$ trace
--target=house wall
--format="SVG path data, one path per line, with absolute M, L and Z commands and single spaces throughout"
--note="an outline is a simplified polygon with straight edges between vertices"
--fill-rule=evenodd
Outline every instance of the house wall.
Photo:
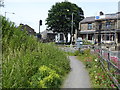
M 35 35 L 36 34 L 34 30 L 26 26 L 25 28 L 29 35 Z
M 116 20 L 106 20 L 102 21 L 96 21 L 96 30 L 99 30 L 99 25 L 102 24 L 101 30 L 106 30 L 117 29 L 117 24 L 118 24 Z M 111 22 L 110 25 L 106 25 L 106 22 Z
M 93 23 L 93 30 L 96 30 L 96 23 Z
M 120 29 L 120 21 L 119 19 L 117 23 L 118 25 L 118 29 Z
M 114 19 L 105 19 L 107 20 L 103 19 L 104 20 L 97 20 L 94 22 L 92 22 L 92 29 L 90 30 L 99 30 L 101 24 L 101 31 L 102 29 L 101 36 L 102 37 L 99 37 L 99 34 L 95 33 L 89 34 L 91 33 L 86 32 L 86 34 L 83 34 L 77 35 L 83 38 L 84 39 L 85 39 L 98 42 L 98 38 L 102 38 L 101 39 L 101 42 L 104 43 L 113 43 L 117 42 L 115 43 L 120 44 L 120 32 L 119 34 L 120 31 L 118 32 L 115 33 L 114 30 L 119 29 L 120 30 L 120 20 L 116 19 L 118 20 Z M 81 23 L 80 28 L 81 26 L 80 30 L 82 31 L 86 31 L 87 29 L 89 32 L 88 28 L 88 24 L 90 23 L 86 22 L 83 22 L 85 23 Z M 102 31 L 105 31 L 103 30 L 108 31 L 106 30 L 110 31 L 107 33 Z
M 81 24 L 81 31 L 87 30 L 88 24 Z
M 34 35 L 35 37 L 36 33 L 34 30 L 35 29 L 33 29 L 29 26 L 28 25 L 20 24 L 21 25 L 21 29 L 24 30 L 26 30 L 29 35 Z
M 81 29 L 80 27 L 81 31 L 88 30 L 88 24 L 90 23 L 81 23 L 81 27 L 80 25 Z M 95 26 L 97 24 L 93 23 L 92 24 L 92 29 L 89 30 L 95 30 L 96 29 Z
M 41 34 L 43 39 L 47 39 L 47 33 L 43 33 Z

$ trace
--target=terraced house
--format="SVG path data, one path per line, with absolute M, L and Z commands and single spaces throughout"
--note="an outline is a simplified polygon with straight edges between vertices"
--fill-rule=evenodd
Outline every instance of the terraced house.
M 99 43 L 113 45 L 113 44 L 117 46 L 118 47 L 120 47 L 120 12 L 115 13 L 111 14 L 103 14 L 101 11 L 99 16 L 97 16 L 87 17 L 81 21 L 79 26 L 81 27 L 79 27 L 80 31 L 79 36 L 82 37 L 82 38 L 94 43 Z

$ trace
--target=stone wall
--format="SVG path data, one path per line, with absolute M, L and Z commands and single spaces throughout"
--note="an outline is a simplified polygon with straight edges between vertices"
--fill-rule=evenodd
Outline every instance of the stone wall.
M 81 31 L 87 30 L 88 28 L 88 24 L 81 24 Z
M 118 25 L 118 29 L 120 29 L 120 20 L 118 20 L 117 25 L 118 23 L 117 27 Z

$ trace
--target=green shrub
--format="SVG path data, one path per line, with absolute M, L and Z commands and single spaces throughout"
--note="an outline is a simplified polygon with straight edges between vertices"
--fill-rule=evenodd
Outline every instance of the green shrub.
M 78 56 L 80 52 L 81 51 L 77 50 L 74 52 L 74 56 Z
M 31 87 L 36 88 L 36 87 L 39 88 L 54 88 L 54 87 L 58 88 L 61 83 L 61 76 L 60 75 L 56 73 L 56 71 L 51 69 L 51 68 L 48 67 L 43 65 L 43 66 L 40 67 L 37 73 L 33 76 L 32 77 L 30 83 Z
M 33 36 L 31 36 L 27 35 L 25 30 L 21 31 L 21 27 L 16 27 L 14 23 L 10 22 L 3 17 L 2 18 L 2 53 L 3 51 L 2 58 L 2 71 L 3 75 L 2 80 L 2 87 L 5 88 L 19 88 L 40 87 L 44 87 L 48 88 L 53 87 L 55 88 L 60 86 L 64 76 L 70 71 L 69 61 L 64 52 L 60 50 L 52 43 L 43 43 L 37 42 L 36 38 Z M 42 71 L 41 71 L 43 67 L 46 69 L 42 77 Z M 37 83 L 36 85 L 36 82 L 39 82 L 39 84 Z M 32 83 L 34 84 L 31 84 Z
M 91 42 L 87 40 L 83 40 L 83 44 L 86 45 L 92 45 L 92 43 Z

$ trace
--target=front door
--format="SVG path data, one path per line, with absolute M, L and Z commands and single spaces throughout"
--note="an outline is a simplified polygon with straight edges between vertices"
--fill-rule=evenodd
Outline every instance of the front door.
M 118 35 L 118 43 L 120 43 L 120 33 L 116 34 Z

